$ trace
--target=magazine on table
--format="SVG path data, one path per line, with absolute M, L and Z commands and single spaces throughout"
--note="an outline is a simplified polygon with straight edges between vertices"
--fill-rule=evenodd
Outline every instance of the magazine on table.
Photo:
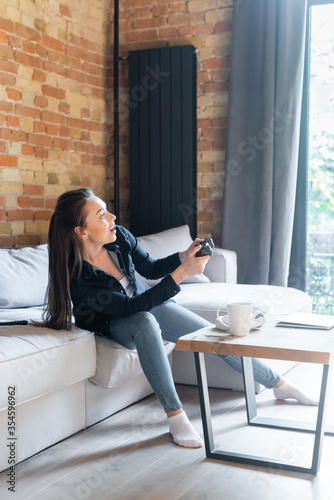
M 334 327 L 334 316 L 308 313 L 299 312 L 295 312 L 282 317 L 276 324 L 276 326 L 286 327 L 307 328 L 329 330 Z

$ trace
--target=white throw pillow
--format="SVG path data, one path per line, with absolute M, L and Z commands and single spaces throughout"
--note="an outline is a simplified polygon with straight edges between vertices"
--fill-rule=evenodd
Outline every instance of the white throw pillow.
M 170 229 L 157 233 L 145 236 L 138 237 L 137 239 L 139 244 L 142 249 L 149 253 L 149 255 L 155 259 L 163 258 L 175 253 L 186 250 L 193 241 L 190 234 L 190 229 L 188 225 L 185 225 Z M 181 283 L 205 283 L 210 282 L 210 279 L 203 274 L 190 276 Z M 141 279 L 151 286 L 158 282 L 155 280 L 148 280 L 141 277 Z
M 0 308 L 19 308 L 37 306 L 44 304 L 48 278 L 48 249 L 46 243 L 35 248 L 29 247 L 18 249 L 0 249 Z

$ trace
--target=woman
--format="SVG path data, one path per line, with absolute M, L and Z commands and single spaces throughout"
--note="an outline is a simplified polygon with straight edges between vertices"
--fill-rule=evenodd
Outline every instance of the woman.
M 172 255 L 163 259 L 154 260 L 139 247 L 134 236 L 123 227 L 115 225 L 115 216 L 106 211 L 106 204 L 89 189 L 75 189 L 59 196 L 49 229 L 49 275 L 48 298 L 43 325 L 55 329 L 71 329 L 72 303 L 75 322 L 78 326 L 107 336 L 127 348 L 137 350 L 142 369 L 167 414 L 170 433 L 177 444 L 187 447 L 198 447 L 203 445 L 202 439 L 195 431 L 183 410 L 175 388 L 162 339 L 176 343 L 179 337 L 208 325 L 207 321 L 176 304 L 171 298 L 180 291 L 179 284 L 188 276 L 202 273 L 209 256 L 195 257 L 200 239 L 196 239 L 187 250 Z M 260 360 L 253 359 L 254 379 L 269 388 L 273 388 L 277 399 L 294 398 L 305 404 L 316 404 L 293 386 L 284 381 Z M 151 288 L 135 278 L 135 271 L 149 279 L 164 278 Z M 241 360 L 237 357 L 220 355 L 231 366 L 241 373 Z

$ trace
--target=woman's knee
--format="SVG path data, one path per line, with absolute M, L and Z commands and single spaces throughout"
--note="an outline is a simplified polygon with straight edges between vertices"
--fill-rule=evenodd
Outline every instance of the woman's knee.
M 150 312 L 143 311 L 136 313 L 136 328 L 137 334 L 149 336 L 150 335 L 156 336 L 157 335 L 161 335 L 160 328 L 158 323 L 156 319 Z

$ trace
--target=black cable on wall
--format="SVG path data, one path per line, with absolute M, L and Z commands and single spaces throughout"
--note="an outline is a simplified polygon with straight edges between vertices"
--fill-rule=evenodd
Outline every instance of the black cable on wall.
M 118 223 L 120 223 L 119 216 L 119 143 L 119 109 L 118 105 L 119 99 L 119 74 L 118 70 L 119 58 L 119 4 L 118 0 L 114 0 L 114 210 Z

